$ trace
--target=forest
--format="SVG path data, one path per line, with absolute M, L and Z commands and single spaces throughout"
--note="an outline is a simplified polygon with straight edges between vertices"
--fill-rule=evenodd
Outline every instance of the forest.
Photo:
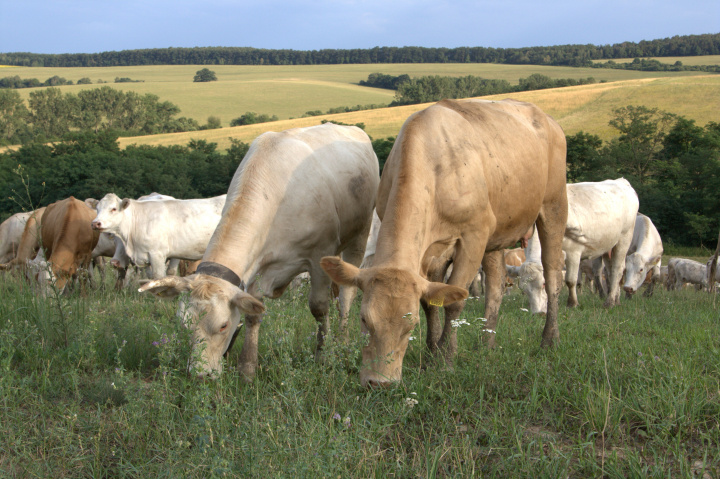
M 90 67 L 160 65 L 292 65 L 390 63 L 496 63 L 586 67 L 593 66 L 593 60 L 607 60 L 624 58 L 713 55 L 720 54 L 720 33 L 714 34 L 675 36 L 668 38 L 636 42 L 624 42 L 611 45 L 568 45 L 519 48 L 461 47 L 456 48 L 398 47 L 376 47 L 368 49 L 329 49 L 306 51 L 287 49 L 275 50 L 246 47 L 208 47 L 129 50 L 96 53 L 62 54 L 39 54 L 23 52 L 0 53 L 0 64 L 37 67 Z M 613 66 L 603 65 L 598 67 L 626 68 L 617 64 Z

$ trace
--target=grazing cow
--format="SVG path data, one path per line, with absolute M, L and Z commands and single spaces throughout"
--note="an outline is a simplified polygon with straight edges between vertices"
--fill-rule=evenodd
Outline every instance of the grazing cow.
M 41 245 L 41 238 L 40 231 L 42 220 L 46 207 L 41 207 L 32 212 L 26 221 L 17 251 L 15 257 L 8 262 L 0 265 L 0 270 L 7 270 L 18 266 L 22 268 L 26 268 L 27 264 L 35 258 Z
M 342 253 L 347 260 L 356 266 L 362 261 L 368 236 L 379 178 L 378 161 L 368 137 L 360 128 L 326 124 L 319 126 L 264 133 L 255 140 L 237 170 L 228 190 L 228 200 L 219 223 L 196 274 L 188 277 L 169 277 L 145 284 L 140 290 L 173 297 L 184 291 L 192 291 L 184 315 L 192 326 L 197 343 L 203 343 L 202 362 L 193 366 L 200 374 L 219 373 L 222 369 L 221 359 L 241 321 L 241 313 L 245 312 L 245 337 L 238 368 L 246 378 L 252 378 L 257 368 L 258 340 L 261 315 L 264 309 L 261 297 L 278 298 L 297 275 L 306 271 L 310 273 L 311 287 L 309 298 L 310 309 L 318 324 L 316 359 L 329 329 L 329 302 L 330 280 L 319 265 L 323 256 Z M 346 308 L 341 317 L 341 333 L 346 333 L 346 316 L 356 288 L 341 288 L 341 304 Z
M 22 212 L 13 215 L 0 224 L 0 263 L 6 263 L 15 258 L 17 253 L 26 223 L 32 213 L 30 212 Z
M 624 269 L 625 257 L 632 240 L 639 202 L 636 193 L 627 180 L 619 179 L 593 183 L 579 183 L 567 185 L 568 209 L 567 224 L 562 244 L 563 250 L 566 254 L 565 265 L 565 282 L 569 289 L 568 307 L 574 307 L 578 305 L 576 289 L 581 259 L 602 257 L 608 268 L 609 291 L 605 303 L 605 307 L 612 307 L 619 302 L 619 283 Z M 526 294 L 531 298 L 532 313 L 544 312 L 543 307 L 538 310 L 532 306 L 542 305 L 542 301 L 532 297 L 541 296 L 543 290 L 539 286 L 539 270 L 526 268 L 525 273 L 532 276 L 524 276 L 520 281 Z M 597 269 L 601 263 L 597 261 L 593 265 L 594 273 L 598 273 Z
M 160 279 L 166 275 L 166 262 L 168 258 L 195 260 L 202 258 L 211 236 L 220 219 L 226 195 L 207 199 L 138 201 L 126 198 L 122 200 L 115 194 L 109 193 L 102 198 L 97 206 L 97 216 L 92 223 L 93 229 L 110 232 L 121 240 L 128 257 L 138 266 L 151 265 L 153 279 Z
M 627 253 L 624 289 L 629 297 L 636 292 L 650 275 L 644 295 L 649 298 L 653 293 L 655 282 L 652 278 L 659 278 L 660 272 L 660 265 L 663 249 L 661 237 L 651 220 L 639 212 L 636 218 L 632 241 Z
M 72 197 L 48 205 L 42 218 L 41 229 L 42 246 L 48 263 L 48 272 L 58 290 L 62 291 L 69 279 L 75 277 L 80 267 L 88 268 L 92 259 L 92 253 L 98 242 L 99 233 L 92 230 L 90 224 L 95 215 L 95 211 L 85 203 Z
M 668 263 L 668 282 L 673 282 L 670 289 L 677 290 L 681 289 L 684 285 L 689 284 L 694 285 L 697 291 L 707 286 L 706 279 L 706 265 L 693 260 L 682 258 L 672 258 Z
M 377 211 L 381 221 L 373 268 L 361 270 L 337 258 L 324 258 L 321 265 L 336 283 L 357 286 L 363 290 L 361 318 L 369 333 L 369 342 L 362 352 L 361 383 L 366 386 L 386 385 L 401 380 L 403 358 L 412 332 L 419 321 L 419 302 L 429 312 L 427 342 L 430 350 L 442 352 L 446 361 L 451 362 L 457 350 L 457 329 L 451 326 L 462 312 L 469 285 L 482 264 L 486 277 L 486 331 L 483 340 L 493 348 L 504 274 L 503 249 L 513 246 L 537 220 L 548 277 L 547 285 L 551 298 L 551 309 L 546 321 L 542 344 L 549 347 L 559 340 L 557 320 L 557 280 L 554 275 L 562 266 L 561 243 L 567 212 L 565 163 L 566 143 L 562 129 L 535 105 L 516 101 L 444 100 L 409 117 L 403 126 L 385 165 L 378 194 Z M 446 285 L 441 282 L 449 259 L 454 265 Z M 445 307 L 444 328 L 440 324 L 437 306 Z

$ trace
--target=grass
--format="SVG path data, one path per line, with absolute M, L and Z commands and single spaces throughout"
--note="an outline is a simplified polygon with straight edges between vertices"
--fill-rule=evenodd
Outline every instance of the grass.
M 482 300 L 470 299 L 463 316 L 471 324 L 459 330 L 459 352 L 452 372 L 438 367 L 424 349 L 422 329 L 417 330 L 406 357 L 403 383 L 388 390 L 362 390 L 358 378 L 358 304 L 353 305 L 351 344 L 329 340 L 323 365 L 313 362 L 315 324 L 306 306 L 307 284 L 268 304 L 260 339 L 260 370 L 253 384 L 244 384 L 232 370 L 215 382 L 199 382 L 185 375 L 188 333 L 174 322 L 174 304 L 139 295 L 133 290 L 111 292 L 112 277 L 105 277 L 105 290 L 95 290 L 86 298 L 74 295 L 60 299 L 64 319 L 53 299 L 40 299 L 19 279 L 7 274 L 0 279 L 4 300 L 0 305 L 0 470 L 9 476 L 102 477 L 296 477 L 690 477 L 720 474 L 720 326 L 714 297 L 693 291 L 659 292 L 652 298 L 636 297 L 607 312 L 599 299 L 583 291 L 578 309 L 560 311 L 561 345 L 552 351 L 539 348 L 542 320 L 523 311 L 527 301 L 515 291 L 505 297 L 497 330 L 499 348 L 491 351 L 480 347 Z M 237 349 L 231 354 L 230 365 L 237 361 Z M 418 400 L 412 408 L 405 399 Z

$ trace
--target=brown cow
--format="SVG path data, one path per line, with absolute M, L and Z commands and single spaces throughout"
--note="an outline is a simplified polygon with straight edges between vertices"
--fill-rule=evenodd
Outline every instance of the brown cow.
M 42 219 L 41 230 L 42 245 L 49 264 L 49 268 L 58 290 L 63 290 L 68 280 L 76 275 L 78 267 L 88 268 L 92 259 L 92 252 L 98 242 L 99 232 L 92 230 L 91 223 L 97 213 L 85 203 L 72 197 L 53 203 L 47 207 Z
M 457 334 L 451 323 L 459 317 L 468 293 L 465 289 L 482 265 L 487 277 L 485 342 L 492 348 L 502 295 L 503 249 L 513 245 L 537 222 L 541 243 L 549 305 L 542 342 L 545 347 L 558 342 L 557 304 L 563 257 L 561 247 L 567 214 L 565 161 L 566 151 L 565 135 L 557 123 L 532 104 L 514 101 L 444 100 L 411 116 L 403 126 L 383 170 L 376 206 L 381 223 L 373 267 L 363 271 L 335 257 L 325 257 L 320 263 L 332 279 L 340 284 L 358 286 L 364 291 L 360 316 L 369 333 L 369 343 L 363 350 L 363 364 L 360 375 L 362 385 L 380 385 L 401 380 L 402 363 L 410 335 L 419 321 L 419 304 L 445 306 L 445 324 L 441 331 L 438 315 L 429 315 L 427 339 L 431 351 L 441 350 L 449 362 L 457 351 Z M 447 258 L 452 258 L 454 268 L 446 284 L 427 280 L 438 277 L 434 264 L 443 267 Z
M 21 237 L 16 256 L 12 260 L 7 263 L 0 265 L 0 270 L 6 270 L 18 266 L 25 268 L 28 262 L 34 259 L 40 247 L 40 233 L 41 223 L 46 207 L 41 207 L 32 212 L 26 223 Z

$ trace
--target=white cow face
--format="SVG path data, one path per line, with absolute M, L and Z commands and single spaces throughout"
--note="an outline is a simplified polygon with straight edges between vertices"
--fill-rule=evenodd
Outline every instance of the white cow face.
M 222 358 L 229 345 L 234 333 L 239 326 L 243 313 L 258 315 L 264 312 L 264 305 L 252 296 L 225 280 L 200 274 L 187 277 L 170 276 L 159 280 L 151 281 L 140 288 L 140 292 L 150 291 L 161 297 L 174 297 L 185 291 L 190 291 L 190 297 L 181 301 L 178 307 L 177 315 L 193 333 L 193 362 L 189 368 L 201 377 L 208 376 L 214 377 L 222 372 L 223 364 Z
M 123 217 L 123 211 L 129 206 L 130 202 L 128 199 L 121 200 L 116 194 L 109 193 L 99 201 L 96 208 L 97 212 L 96 218 L 92 221 L 91 225 L 93 229 L 101 231 L 117 232 Z
M 529 261 L 521 265 L 517 282 L 519 287 L 525 294 L 528 298 L 530 311 L 534 314 L 545 314 L 547 311 L 547 294 L 545 288 L 545 282 L 542 264 Z
M 624 290 L 631 294 L 637 292 L 644 282 L 648 272 L 649 268 L 642 256 L 637 253 L 629 255 L 626 259 L 626 265 Z

